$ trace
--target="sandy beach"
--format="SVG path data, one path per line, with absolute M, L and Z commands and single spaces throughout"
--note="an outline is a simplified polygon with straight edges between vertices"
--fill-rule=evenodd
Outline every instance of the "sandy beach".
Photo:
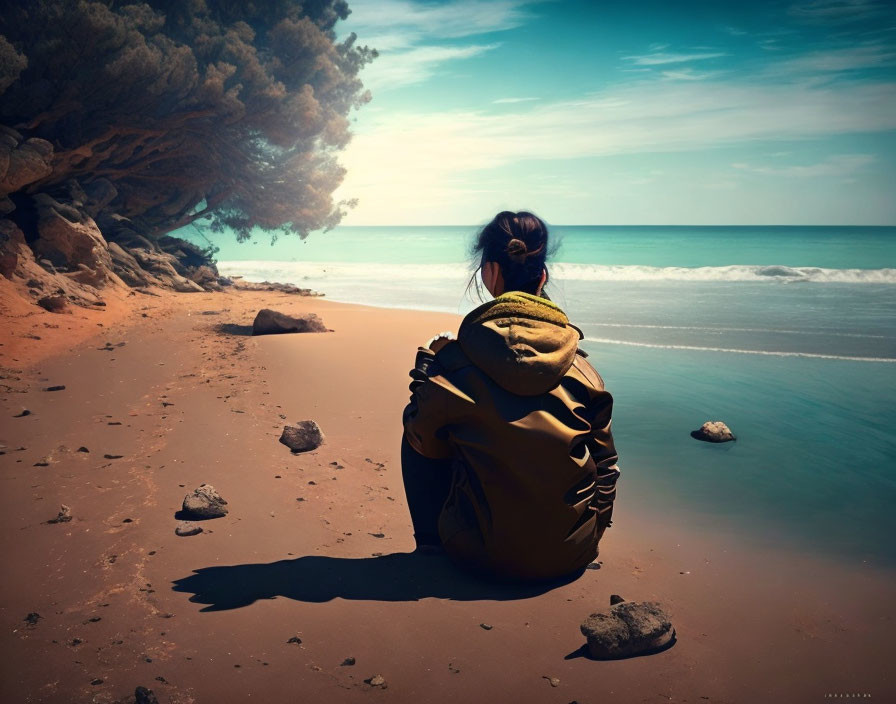
M 2 671 L 0 702 L 131 702 L 137 685 L 152 689 L 162 704 L 249 701 L 390 702 L 811 702 L 848 696 L 896 701 L 891 659 L 893 573 L 882 569 L 849 565 L 769 547 L 760 551 L 736 535 L 696 533 L 681 515 L 650 513 L 626 487 L 624 447 L 614 524 L 601 544 L 600 561 L 575 582 L 550 590 L 494 586 L 465 577 L 439 556 L 415 556 L 400 470 L 401 415 L 417 344 L 461 321 L 457 315 L 370 307 L 271 291 L 109 296 L 105 309 L 54 315 L 4 296 L 0 392 L 0 477 L 3 483 L 0 534 L 5 571 L 0 599 Z M 592 612 L 607 607 L 611 594 L 663 603 L 676 626 L 677 644 L 660 654 L 605 663 L 584 658 L 579 624 Z M 202 534 L 179 538 L 174 531 L 184 495 L 203 483 L 212 484 L 228 502 L 229 515 L 204 522 Z M 332 332 L 250 337 L 252 318 L 264 306 L 291 314 L 318 313 Z M 316 419 L 327 438 L 321 448 L 295 455 L 277 441 L 284 423 Z M 72 521 L 49 525 L 63 503 L 71 508 Z M 364 682 L 381 674 L 384 687 Z

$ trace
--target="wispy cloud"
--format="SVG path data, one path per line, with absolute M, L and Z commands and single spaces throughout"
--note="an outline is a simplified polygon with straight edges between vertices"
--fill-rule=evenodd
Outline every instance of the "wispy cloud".
M 848 23 L 875 17 L 882 15 L 893 9 L 890 0 L 810 0 L 805 2 L 797 2 L 789 7 L 788 14 L 797 19 L 814 23 Z
M 658 51 L 641 55 L 625 56 L 624 59 L 630 61 L 635 65 L 642 66 L 649 66 L 688 62 L 693 61 L 705 60 L 727 56 L 727 54 L 723 52 L 681 53 L 670 53 Z
M 422 39 L 456 39 L 516 28 L 532 17 L 526 6 L 533 5 L 533 0 L 457 0 L 436 4 L 413 2 L 409 0 L 352 0 L 351 13 L 346 27 L 358 33 L 361 41 L 379 49 L 392 49 L 414 45 Z
M 810 52 L 798 57 L 772 64 L 774 70 L 790 73 L 823 73 L 887 67 L 896 65 L 896 50 L 892 46 L 877 43 L 869 45 Z
M 381 55 L 361 74 L 365 85 L 375 93 L 422 82 L 438 71 L 439 67 L 450 62 L 475 57 L 500 45 L 496 42 L 459 45 L 457 40 L 514 29 L 532 17 L 526 6 L 533 4 L 533 0 L 453 0 L 438 4 L 415 2 L 408 0 L 352 0 L 350 17 L 341 27 L 344 32 L 354 31 L 359 36 L 359 42 L 377 49 Z
M 716 71 L 706 72 L 699 72 L 689 68 L 682 68 L 684 69 L 662 71 L 661 74 L 664 78 L 672 80 L 682 80 L 693 81 L 706 80 L 717 76 L 720 72 Z
M 529 102 L 539 100 L 539 98 L 535 97 L 508 97 L 497 99 L 492 101 L 493 104 L 512 104 L 525 102 Z
M 846 177 L 875 161 L 875 156 L 867 154 L 845 154 L 831 156 L 824 160 L 815 164 L 782 166 L 756 165 L 744 163 L 732 163 L 732 168 L 742 171 L 765 175 L 781 176 L 795 178 L 808 178 L 830 176 Z
M 735 84 L 727 81 L 645 81 L 584 96 L 578 100 L 533 104 L 508 115 L 484 111 L 412 112 L 391 111 L 376 115 L 366 129 L 355 136 L 343 160 L 349 172 L 340 197 L 364 196 L 366 217 L 387 219 L 394 211 L 397 194 L 415 193 L 425 218 L 425 203 L 447 204 L 461 195 L 452 191 L 484 177 L 479 174 L 527 160 L 553 161 L 629 154 L 697 151 L 761 140 L 806 140 L 841 134 L 896 130 L 896 82 L 846 82 L 835 87 L 788 83 Z M 773 167 L 744 165 L 744 168 L 778 168 L 777 174 L 833 175 L 868 164 L 869 155 L 847 155 L 813 167 L 778 164 Z
M 364 76 L 365 86 L 375 93 L 380 89 L 400 87 L 422 82 L 435 73 L 441 65 L 449 61 L 474 57 L 495 48 L 498 44 L 472 45 L 460 47 L 423 46 L 396 53 L 384 55 L 376 59 L 376 71 Z

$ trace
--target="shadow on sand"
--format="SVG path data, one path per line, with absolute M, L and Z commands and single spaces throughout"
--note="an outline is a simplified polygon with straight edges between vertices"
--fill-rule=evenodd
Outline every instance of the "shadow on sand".
M 429 597 L 457 600 L 507 600 L 531 598 L 568 583 L 582 575 L 581 571 L 562 580 L 532 584 L 512 584 L 488 581 L 458 570 L 446 556 L 415 553 L 399 553 L 367 558 L 340 558 L 320 556 L 309 556 L 263 564 L 249 564 L 207 567 L 195 570 L 193 574 L 174 581 L 173 591 L 192 593 L 189 601 L 208 605 L 201 611 L 221 611 L 247 606 L 258 600 L 282 597 L 308 602 L 325 602 L 336 598 L 381 601 L 413 601 Z
M 661 646 L 630 655 L 619 658 L 605 658 L 595 657 L 590 654 L 588 645 L 587 643 L 565 656 L 563 660 L 571 660 L 581 658 L 600 662 L 616 660 L 627 660 L 657 654 L 665 651 L 673 647 L 677 642 L 677 637 L 673 629 L 672 639 L 668 642 Z
M 253 330 L 253 325 L 242 325 L 231 323 L 219 323 L 214 326 L 215 331 L 221 334 L 232 336 L 252 336 Z

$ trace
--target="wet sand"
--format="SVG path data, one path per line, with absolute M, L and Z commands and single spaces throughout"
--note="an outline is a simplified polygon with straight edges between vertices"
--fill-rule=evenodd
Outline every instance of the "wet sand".
M 369 307 L 276 293 L 233 292 L 132 297 L 104 312 L 17 317 L 5 307 L 0 387 L 0 478 L 3 486 L 0 537 L 5 570 L 0 601 L 0 702 L 131 702 L 136 685 L 153 688 L 160 703 L 273 701 L 390 702 L 813 702 L 849 694 L 896 701 L 889 643 L 895 619 L 893 571 L 845 564 L 779 549 L 758 550 L 736 535 L 695 533 L 681 514 L 653 515 L 626 489 L 624 456 L 614 523 L 601 545 L 600 563 L 574 582 L 547 591 L 486 585 L 458 573 L 441 557 L 411 555 L 413 541 L 400 476 L 401 415 L 416 347 L 438 331 L 456 328 L 460 316 Z M 677 630 L 677 644 L 660 654 L 600 663 L 582 656 L 579 625 L 589 613 L 608 606 L 610 594 L 664 603 Z M 190 537 L 175 536 L 176 515 L 185 494 L 204 482 L 214 485 L 228 502 L 228 516 L 203 522 L 204 533 Z M 289 313 L 317 312 L 334 332 L 248 337 L 252 317 L 263 306 Z M 284 423 L 314 418 L 327 438 L 319 449 L 295 456 L 277 441 Z M 62 503 L 71 507 L 73 521 L 47 525 Z M 381 674 L 385 689 L 364 681 Z

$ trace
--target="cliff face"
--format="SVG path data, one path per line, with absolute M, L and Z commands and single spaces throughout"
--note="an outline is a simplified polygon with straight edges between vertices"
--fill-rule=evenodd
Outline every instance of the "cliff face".
M 231 282 L 219 276 L 213 260 L 193 244 L 168 236 L 152 238 L 129 220 L 109 209 L 108 204 L 118 195 L 114 185 L 106 179 L 98 178 L 84 184 L 75 179 L 42 190 L 40 181 L 52 172 L 54 147 L 47 141 L 36 138 L 27 139 L 15 130 L 0 125 L 0 274 L 15 283 L 22 296 L 49 310 L 62 310 L 69 304 L 88 306 L 102 305 L 102 290 L 111 286 L 129 288 L 158 287 L 183 292 L 218 290 Z

